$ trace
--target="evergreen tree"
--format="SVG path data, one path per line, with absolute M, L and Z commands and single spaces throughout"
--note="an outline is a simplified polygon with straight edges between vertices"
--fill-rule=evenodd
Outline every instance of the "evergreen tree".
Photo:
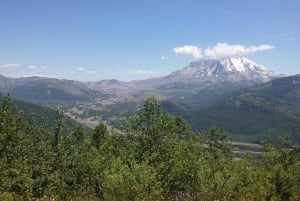
M 109 134 L 108 130 L 105 124 L 103 123 L 101 123 L 97 125 L 93 132 L 92 139 L 92 143 L 97 149 L 101 149 L 100 148 L 105 142 L 108 138 Z

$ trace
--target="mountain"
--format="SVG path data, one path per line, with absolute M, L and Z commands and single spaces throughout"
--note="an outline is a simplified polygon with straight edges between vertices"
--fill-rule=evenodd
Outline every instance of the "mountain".
M 184 107 L 195 110 L 212 105 L 230 94 L 240 91 L 250 86 L 268 81 L 275 78 L 282 76 L 248 59 L 241 57 L 233 57 L 217 60 L 205 59 L 191 63 L 182 69 L 173 72 L 166 76 L 143 80 L 127 82 L 123 82 L 116 80 L 104 80 L 96 82 L 81 82 L 69 80 L 62 80 L 50 78 L 37 77 L 17 78 L 13 79 L 0 76 L 0 91 L 11 94 L 15 98 L 55 108 L 59 105 L 63 108 L 69 116 L 81 122 L 92 126 L 96 125 L 99 121 L 112 121 L 117 118 L 125 116 L 134 112 L 142 101 L 149 96 L 155 96 L 157 99 L 170 101 L 178 105 L 185 105 Z M 126 106 L 130 106 L 130 109 L 126 109 Z M 121 113 L 118 109 L 122 109 Z
M 226 58 L 219 60 L 206 59 L 190 63 L 189 65 L 180 70 L 176 71 L 165 77 L 160 79 L 155 81 L 161 85 L 157 87 L 163 90 L 168 91 L 173 95 L 173 100 L 180 103 L 192 105 L 201 105 L 206 106 L 220 99 L 229 94 L 246 88 L 256 84 L 266 82 L 275 78 L 282 77 L 283 75 L 274 72 L 261 65 L 257 64 L 249 59 L 242 57 L 234 57 L 230 58 Z
M 0 76 L 0 88 L 5 88 L 11 84 L 11 79 L 8 78 L 1 75 Z
M 177 99 L 181 101 L 185 98 L 190 99 L 197 102 L 198 101 L 206 98 L 201 96 L 202 92 L 206 90 L 206 94 L 212 92 L 210 100 L 214 98 L 215 95 L 221 97 L 226 94 L 259 83 L 265 82 L 275 78 L 283 76 L 270 70 L 263 66 L 243 57 L 234 57 L 218 60 L 206 59 L 191 63 L 182 69 L 171 73 L 166 76 L 143 80 L 128 82 L 120 82 L 113 80 L 102 82 L 90 82 L 88 87 L 94 90 L 100 90 L 105 93 L 109 94 L 122 101 L 132 101 L 130 100 L 140 101 L 151 95 L 158 97 L 160 99 Z M 204 102 L 208 102 L 205 99 Z
M 276 141 L 277 137 L 283 135 L 288 135 L 293 142 L 300 143 L 300 75 L 296 75 L 294 76 L 285 77 L 275 79 L 268 82 L 256 85 L 239 92 L 230 95 L 218 102 L 208 107 L 198 109 L 192 108 L 184 108 L 180 105 L 170 104 L 165 107 L 168 111 L 175 114 L 184 116 L 194 129 L 201 132 L 211 125 L 219 125 L 235 136 L 235 138 L 250 141 L 259 141 L 267 138 L 271 138 L 271 140 Z
M 56 107 L 57 104 L 64 104 L 84 101 L 92 99 L 98 96 L 104 95 L 99 92 L 94 91 L 88 88 L 85 83 L 69 80 L 63 80 L 51 78 L 40 77 L 12 78 L 7 78 L 1 75 L 0 80 L 0 90 L 4 93 L 10 93 L 14 97 L 18 99 L 40 104 L 44 105 L 48 105 Z
M 264 82 L 269 80 L 280 76 L 280 75 L 270 70 L 265 67 L 254 62 L 246 58 L 242 57 L 233 57 L 229 58 L 226 58 L 219 60 L 206 59 L 191 63 L 187 66 L 181 70 L 172 73 L 164 79 L 173 80 L 195 82 L 203 82 L 203 80 L 208 80 L 213 82 L 228 81 L 234 82 L 239 81 L 249 80 L 259 82 Z
M 35 104 L 22 101 L 16 99 L 12 99 L 10 102 L 13 112 L 17 115 L 21 112 L 22 112 L 24 116 L 23 115 L 24 120 L 29 121 L 31 120 L 31 115 L 34 114 L 35 119 L 38 123 L 40 119 L 44 119 L 46 128 L 50 130 L 48 131 L 53 131 L 54 125 L 55 127 L 55 110 L 42 106 Z M 82 125 L 78 122 L 69 117 L 65 117 L 65 123 L 68 127 L 73 128 L 80 126 Z M 1 101 L 7 95 L 0 93 L 0 97 Z M 84 126 L 87 130 L 91 130 L 88 127 Z
M 220 60 L 202 60 L 191 63 L 187 66 L 166 76 L 144 80 L 128 82 L 121 82 L 117 80 L 104 80 L 97 82 L 89 82 L 85 83 L 71 80 L 62 80 L 50 78 L 36 77 L 19 78 L 13 79 L 0 76 L 0 90 L 11 93 L 17 98 L 41 103 L 50 102 L 88 101 L 90 100 L 118 102 L 129 101 L 141 101 L 151 94 L 161 99 L 166 99 L 194 95 L 197 100 L 201 91 L 214 91 L 214 94 L 224 94 L 259 83 L 268 81 L 281 75 L 269 70 L 265 67 L 257 64 L 250 60 L 242 57 L 234 57 Z

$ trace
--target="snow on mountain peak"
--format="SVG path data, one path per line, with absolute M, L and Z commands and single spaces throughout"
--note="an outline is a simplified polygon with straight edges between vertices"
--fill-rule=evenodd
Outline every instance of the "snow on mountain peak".
M 266 67 L 258 64 L 246 58 L 242 57 L 229 57 L 231 58 L 227 58 L 220 60 L 220 64 L 223 65 L 225 70 L 228 71 L 235 71 L 239 72 L 244 73 L 252 71 L 269 71 Z
M 178 77 L 178 79 L 185 79 L 185 80 L 193 78 L 194 79 L 198 79 L 206 77 L 207 78 L 213 78 L 220 77 L 237 80 L 244 80 L 242 79 L 251 80 L 256 79 L 263 81 L 267 81 L 273 78 L 281 76 L 280 75 L 270 70 L 264 66 L 256 63 L 246 58 L 242 57 L 227 57 L 229 58 L 224 58 L 220 60 L 205 59 L 191 63 L 183 69 L 175 72 L 172 75 Z

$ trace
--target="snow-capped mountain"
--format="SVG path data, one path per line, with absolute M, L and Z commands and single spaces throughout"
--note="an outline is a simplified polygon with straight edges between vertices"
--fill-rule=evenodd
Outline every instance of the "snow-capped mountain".
M 171 78 L 178 80 L 190 80 L 196 81 L 196 80 L 200 81 L 207 80 L 223 81 L 229 79 L 228 81 L 234 81 L 251 80 L 259 82 L 265 82 L 277 77 L 283 76 L 274 72 L 262 65 L 257 64 L 249 59 L 242 57 L 229 57 L 231 58 L 226 58 L 219 60 L 206 59 L 190 63 L 190 64 L 181 70 L 175 71 L 166 77 Z
M 219 60 L 205 59 L 194 62 L 179 70 L 173 72 L 166 76 L 143 80 L 128 82 L 95 82 L 89 83 L 88 87 L 91 89 L 100 91 L 104 93 L 112 95 L 118 99 L 135 100 L 135 99 L 140 100 L 152 95 L 162 99 L 177 96 L 182 97 L 182 94 L 200 94 L 196 96 L 215 96 L 216 94 L 220 95 L 233 92 L 257 84 L 268 81 L 275 78 L 284 76 L 270 70 L 267 68 L 243 57 L 230 57 Z M 202 93 L 204 89 L 206 92 Z
M 115 80 L 104 80 L 97 82 L 92 82 L 84 83 L 67 80 L 61 80 L 50 78 L 35 77 L 23 78 L 7 78 L 0 75 L 0 91 L 5 92 L 9 92 L 16 97 L 22 98 L 36 102 L 41 101 L 48 101 L 53 97 L 53 102 L 56 96 L 62 98 L 67 102 L 72 99 L 80 100 L 88 98 L 92 100 L 96 100 L 111 102 L 117 102 L 138 100 L 142 100 L 149 96 L 155 96 L 160 99 L 164 99 L 176 97 L 182 98 L 184 94 L 189 94 L 191 100 L 193 98 L 198 101 L 200 96 L 203 97 L 220 96 L 229 93 L 282 76 L 248 59 L 241 57 L 232 57 L 219 60 L 206 59 L 190 63 L 190 64 L 180 70 L 173 72 L 166 76 L 144 80 L 128 82 L 122 82 Z

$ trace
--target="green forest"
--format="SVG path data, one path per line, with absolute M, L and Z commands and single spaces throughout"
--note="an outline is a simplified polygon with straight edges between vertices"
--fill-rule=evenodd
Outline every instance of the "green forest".
M 29 200 L 44 201 L 52 200 L 57 201 L 94 201 L 101 200 L 139 201 L 162 200 L 203 201 L 225 200 L 300 201 L 300 146 L 291 144 L 287 138 L 282 138 L 280 142 L 275 145 L 264 141 L 261 155 L 244 154 L 236 155 L 233 151 L 229 134 L 219 127 L 213 126 L 201 133 L 195 133 L 181 117 L 172 116 L 163 110 L 154 97 L 147 98 L 138 113 L 128 118 L 122 129 L 109 128 L 101 122 L 92 131 L 80 125 L 72 126 L 67 124 L 63 110 L 57 109 L 53 118 L 56 122 L 50 129 L 45 120 L 50 117 L 38 118 L 33 114 L 28 118 L 12 104 L 9 95 L 0 100 L 0 200 L 7 201 L 25 201 Z

